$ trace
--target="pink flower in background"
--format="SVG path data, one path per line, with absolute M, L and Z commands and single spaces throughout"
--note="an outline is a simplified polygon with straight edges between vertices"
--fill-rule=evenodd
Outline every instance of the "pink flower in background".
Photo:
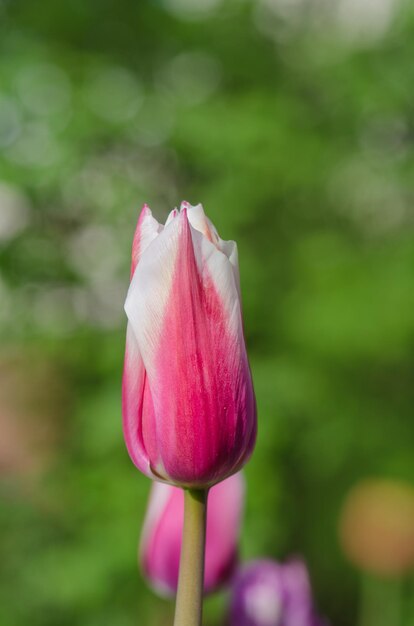
M 174 595 L 177 589 L 181 544 L 182 539 L 184 499 L 182 489 L 158 482 L 153 482 L 151 494 L 140 543 L 140 561 L 143 572 L 153 587 L 163 595 Z M 227 582 L 231 576 L 237 561 L 237 550 L 244 498 L 244 480 L 240 472 L 210 489 L 208 507 L 204 589 L 206 593 L 213 591 Z
M 206 487 L 213 485 L 241 469 L 251 454 L 256 436 L 256 411 L 254 394 L 243 333 L 236 243 L 221 240 L 212 224 L 205 215 L 201 205 L 193 206 L 183 203 L 180 211 L 172 211 L 164 227 L 158 224 L 147 205 L 141 212 L 133 242 L 131 282 L 125 306 L 128 322 L 123 384 L 123 424 L 127 447 L 134 464 L 149 477 L 181 486 Z

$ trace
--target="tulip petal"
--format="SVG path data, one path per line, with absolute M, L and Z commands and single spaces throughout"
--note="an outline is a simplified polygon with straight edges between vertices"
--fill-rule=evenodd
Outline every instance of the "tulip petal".
M 261 626 L 265 624 L 282 624 L 286 626 L 328 626 L 327 622 L 318 616 L 314 605 L 308 572 L 303 562 L 297 560 L 286 563 L 281 563 L 268 559 L 262 559 L 245 564 L 238 572 L 233 580 L 231 594 L 231 606 L 229 623 L 233 626 Z
M 166 226 L 174 219 L 179 215 L 177 214 L 179 214 L 177 209 L 173 209 L 169 214 L 165 223 L 165 227 Z
M 134 331 L 128 322 L 124 365 L 122 398 L 123 404 L 123 428 L 128 451 L 135 465 L 143 472 L 152 478 L 155 478 L 150 468 L 148 455 L 145 449 L 142 428 L 142 421 L 141 416 L 143 408 L 148 406 L 148 394 L 144 394 L 147 387 L 145 370 Z M 156 238 L 163 228 L 153 217 L 150 208 L 145 204 L 142 209 L 138 220 L 134 236 L 132 248 L 131 279 L 143 253 L 150 243 Z
M 131 279 L 133 275 L 140 258 L 144 251 L 151 242 L 152 240 L 156 238 L 163 228 L 152 215 L 152 213 L 148 205 L 144 204 L 139 217 L 134 235 L 132 247 Z
M 227 256 L 233 268 L 233 271 L 237 287 L 240 295 L 240 284 L 238 260 L 237 244 L 233 241 L 225 241 L 219 237 L 217 230 L 212 222 L 205 214 L 201 204 L 194 206 L 192 206 L 185 202 L 181 204 L 188 207 L 187 211 L 190 224 L 197 230 L 206 236 L 208 240 L 212 242 L 221 252 Z
M 231 575 L 237 560 L 237 541 L 240 533 L 245 491 L 245 481 L 242 473 L 238 472 L 226 480 L 219 483 L 210 490 L 208 501 L 207 516 L 205 563 L 205 576 L 204 585 L 206 593 L 213 591 L 224 583 Z
M 182 536 L 184 499 L 182 489 L 161 483 L 156 481 L 152 487 L 148 510 L 139 549 L 141 566 L 144 573 L 158 593 L 163 596 L 169 596 L 175 593 L 178 585 L 178 581 Z
M 143 400 L 143 392 L 146 380 L 146 375 L 145 370 L 135 334 L 130 323 L 128 324 L 122 388 L 122 402 L 123 428 L 126 445 L 130 456 L 135 465 L 145 474 L 154 479 L 154 476 L 150 468 L 149 458 L 144 445 L 142 430 L 142 421 L 141 417 Z
M 232 267 L 235 282 L 238 292 L 240 299 L 240 277 L 239 272 L 238 251 L 236 242 L 231 240 L 225 241 L 218 237 L 218 243 L 217 245 L 220 251 L 227 256 Z
M 217 231 L 213 224 L 206 216 L 203 208 L 201 204 L 193 206 L 186 202 L 182 202 L 181 208 L 187 210 L 188 219 L 192 227 L 201 233 L 211 242 L 217 246 L 218 239 L 219 239 Z
M 150 493 L 146 514 L 141 533 L 139 549 L 140 562 L 141 561 L 148 557 L 144 553 L 152 539 L 153 533 L 160 518 L 164 513 L 165 507 L 171 495 L 173 489 L 179 489 L 161 482 L 153 482 Z

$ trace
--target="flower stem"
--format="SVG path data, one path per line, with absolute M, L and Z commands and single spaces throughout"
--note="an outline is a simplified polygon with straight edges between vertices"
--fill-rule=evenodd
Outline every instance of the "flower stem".
M 175 613 L 174 626 L 201 626 L 203 595 L 206 522 L 208 490 L 189 489 L 184 491 L 184 519 L 183 536 L 181 552 L 179 577 Z
M 392 579 L 381 579 L 369 574 L 363 574 L 362 579 L 360 606 L 359 626 L 400 626 L 403 622 L 403 593 L 402 580 L 398 578 Z

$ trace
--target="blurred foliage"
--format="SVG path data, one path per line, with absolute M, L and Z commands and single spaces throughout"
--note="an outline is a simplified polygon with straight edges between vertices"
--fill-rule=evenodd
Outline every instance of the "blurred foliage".
M 138 209 L 146 200 L 160 220 L 183 199 L 202 203 L 223 237 L 238 240 L 246 332 L 258 400 L 260 424 L 256 452 L 247 469 L 248 497 L 242 547 L 242 557 L 303 555 L 307 558 L 320 609 L 337 626 L 354 626 L 358 609 L 359 573 L 346 564 L 337 540 L 338 517 L 345 494 L 356 481 L 370 475 L 413 481 L 414 251 L 413 210 L 414 185 L 413 100 L 414 14 L 410 2 L 385 0 L 375 2 L 287 0 L 163 0 L 81 0 L 64 3 L 2 0 L 0 42 L 0 373 L 12 371 L 0 389 L 1 528 L 0 623 L 9 626 L 131 626 L 138 623 L 157 626 L 171 622 L 172 606 L 152 595 L 137 572 L 136 547 L 150 483 L 133 468 L 123 445 L 120 414 L 120 390 L 125 324 L 122 307 L 128 284 L 130 245 Z M 207 601 L 207 623 L 215 623 L 224 599 Z M 402 626 L 414 624 L 412 612 Z

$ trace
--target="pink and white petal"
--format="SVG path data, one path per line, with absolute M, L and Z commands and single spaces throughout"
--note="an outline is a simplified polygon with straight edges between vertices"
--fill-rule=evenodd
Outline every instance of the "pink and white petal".
M 238 282 L 236 282 L 234 267 L 226 256 L 218 251 L 216 247 L 197 232 L 192 229 L 192 237 L 199 268 L 202 274 L 206 307 L 210 312 L 210 338 L 213 349 L 210 356 L 210 365 L 217 387 L 214 394 L 217 399 L 215 406 L 217 412 L 220 412 L 220 395 L 223 406 L 227 407 L 225 418 L 216 434 L 220 440 L 222 433 L 236 433 L 234 450 L 239 450 L 239 460 L 229 452 L 229 460 L 233 461 L 234 466 L 241 465 L 245 455 L 255 437 L 256 422 L 255 417 L 256 409 L 250 371 L 244 341 Z M 234 245 L 232 252 L 237 262 L 237 249 Z M 218 322 L 221 314 L 223 327 Z M 246 445 L 240 445 L 242 439 Z M 212 436 L 215 429 L 211 428 Z M 215 299 L 215 306 L 211 303 Z M 215 444 L 219 446 L 217 439 Z
M 217 246 L 221 252 L 226 255 L 233 269 L 233 274 L 240 298 L 241 293 L 240 290 L 240 276 L 239 271 L 238 250 L 236 242 L 231 240 L 223 240 L 220 238 L 218 238 Z
M 144 445 L 142 431 L 142 399 L 146 376 L 144 365 L 140 353 L 135 334 L 130 324 L 128 323 L 122 387 L 122 402 L 123 428 L 125 440 L 128 452 L 133 462 L 143 473 L 154 479 L 150 466 L 149 458 Z
M 192 228 L 192 239 L 199 272 L 204 276 L 204 280 L 208 279 L 212 281 L 216 290 L 219 295 L 228 314 L 237 313 L 238 311 L 239 317 L 235 314 L 235 322 L 239 330 L 242 330 L 239 292 L 233 269 L 233 265 L 225 254 L 214 244 L 209 240 L 204 237 L 200 236 L 200 232 Z M 237 259 L 237 248 L 236 250 L 236 261 Z
M 150 580 L 152 584 L 161 595 L 168 596 L 174 595 L 177 589 L 184 513 L 184 494 L 182 489 L 159 483 L 153 483 L 151 501 L 152 510 L 147 513 L 146 525 L 152 522 L 152 526 L 146 534 L 148 540 L 143 540 L 141 546 L 141 567 Z M 151 515 L 152 520 L 148 519 Z
M 152 242 L 148 251 L 141 258 L 135 272 L 129 288 L 125 304 L 125 311 L 139 343 L 146 370 L 150 380 L 156 379 L 157 374 L 154 355 L 158 351 L 160 337 L 164 327 L 165 319 L 165 311 L 169 297 L 174 288 L 173 281 L 177 257 L 180 245 L 180 233 L 182 229 L 181 214 L 178 219 L 173 219 Z
M 205 590 L 208 592 L 223 584 L 231 575 L 237 560 L 238 544 L 244 505 L 245 481 L 242 472 L 238 473 L 219 483 L 210 490 L 208 504 L 206 540 L 205 569 Z
M 132 247 L 131 279 L 134 273 L 141 256 L 150 243 L 156 238 L 163 228 L 153 216 L 151 211 L 148 205 L 144 204 L 139 217 L 134 235 Z
M 240 283 L 237 244 L 233 241 L 226 241 L 220 238 L 217 230 L 212 222 L 205 214 L 202 205 L 200 204 L 192 206 L 187 203 L 182 203 L 182 206 L 188 206 L 188 216 L 191 226 L 200 232 L 222 252 L 229 260 L 232 266 L 237 288 L 240 296 Z
M 142 441 L 150 461 L 150 468 L 154 477 L 160 480 L 168 480 L 160 452 L 159 443 L 158 423 L 156 417 L 154 402 L 151 390 L 148 376 L 146 376 L 143 392 L 141 423 Z
M 169 214 L 165 223 L 165 226 L 169 225 L 171 221 L 177 217 L 179 213 L 177 209 L 175 207 Z
M 139 559 L 143 568 L 149 570 L 150 555 L 152 547 L 152 543 L 157 532 L 158 521 L 163 514 L 171 494 L 171 486 L 164 483 L 154 481 L 152 484 L 145 518 L 141 534 L 139 546 Z
M 214 226 L 206 216 L 203 208 L 201 204 L 193 206 L 184 201 L 180 207 L 186 209 L 189 221 L 192 227 L 201 233 L 211 242 L 217 245 L 218 239 L 218 233 Z

